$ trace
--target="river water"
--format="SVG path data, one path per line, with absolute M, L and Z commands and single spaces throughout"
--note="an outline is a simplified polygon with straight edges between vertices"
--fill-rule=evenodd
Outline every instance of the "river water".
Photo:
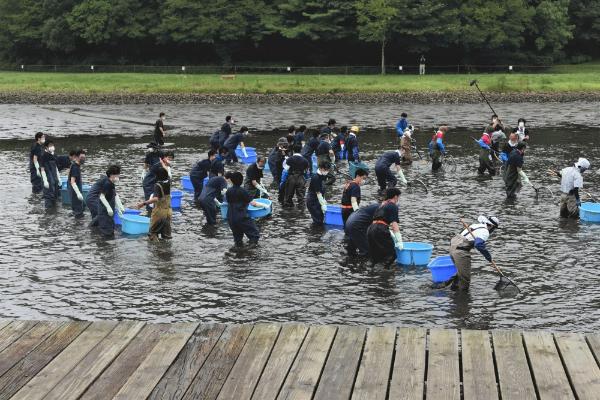
M 224 322 L 297 321 L 314 323 L 389 324 L 485 329 L 494 328 L 542 328 L 588 331 L 600 329 L 598 261 L 600 226 L 558 219 L 558 199 L 536 199 L 532 188 L 524 188 L 516 202 L 506 203 L 501 178 L 481 178 L 476 175 L 477 150 L 470 136 L 478 136 L 490 113 L 483 105 L 259 106 L 42 106 L 0 105 L 0 161 L 4 167 L 0 197 L 2 216 L 2 238 L 0 250 L 0 318 L 134 319 L 166 322 L 195 320 Z M 174 179 L 188 174 L 192 164 L 206 155 L 208 136 L 228 113 L 252 130 L 246 143 L 264 154 L 290 124 L 315 126 L 334 116 L 338 121 L 363 127 L 359 135 L 362 157 L 372 167 L 380 152 L 394 148 L 393 122 L 403 110 L 421 130 L 415 134 L 422 152 L 435 123 L 446 122 L 454 128 L 447 136 L 449 153 L 457 160 L 457 170 L 431 174 L 429 165 L 418 161 L 406 172 L 408 179 L 421 178 L 430 188 L 429 194 L 402 193 L 400 222 L 404 240 L 432 242 L 435 255 L 446 254 L 451 236 L 462 229 L 459 220 L 462 215 L 471 221 L 481 213 L 498 215 L 502 228 L 494 234 L 488 245 L 499 266 L 518 283 L 523 293 L 493 290 L 498 278 L 480 255 L 474 254 L 473 284 L 468 294 L 431 290 L 429 270 L 420 267 L 372 268 L 367 263 L 345 258 L 341 230 L 313 228 L 306 209 L 283 210 L 276 205 L 272 218 L 258 222 L 262 237 L 258 249 L 232 251 L 233 239 L 225 223 L 212 230 L 204 227 L 204 217 L 187 196 L 181 213 L 175 214 L 173 241 L 156 244 L 119 234 L 107 242 L 88 230 L 89 214 L 84 221 L 75 221 L 66 207 L 59 206 L 57 213 L 45 214 L 41 198 L 31 195 L 27 159 L 32 135 L 40 129 L 55 138 L 59 155 L 76 146 L 88 148 L 88 160 L 83 169 L 84 181 L 90 183 L 99 178 L 109 163 L 119 163 L 124 169 L 118 189 L 127 206 L 143 197 L 138 175 L 154 119 L 161 109 L 168 113 L 169 141 L 177 150 L 174 168 Z M 583 155 L 591 160 L 594 171 L 585 175 L 587 189 L 598 196 L 600 148 L 599 103 L 493 105 L 505 120 L 513 122 L 522 115 L 532 130 L 532 145 L 527 154 L 525 169 L 533 183 L 558 191 L 558 181 L 545 173 L 547 168 L 562 168 Z M 376 201 L 375 180 L 363 187 L 363 205 Z M 343 180 L 339 179 L 326 196 L 330 202 L 339 202 Z

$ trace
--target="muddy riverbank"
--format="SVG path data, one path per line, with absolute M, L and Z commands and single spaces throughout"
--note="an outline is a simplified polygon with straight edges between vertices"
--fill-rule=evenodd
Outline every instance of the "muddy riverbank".
M 416 92 L 372 93 L 282 94 L 217 94 L 195 93 L 88 93 L 66 92 L 38 92 L 18 91 L 16 92 L 0 92 L 0 104 L 49 104 L 54 105 L 77 104 L 85 105 L 96 104 L 264 104 L 272 105 L 291 104 L 455 104 L 463 103 L 468 104 L 478 103 L 482 101 L 479 93 L 475 91 L 453 92 Z M 545 103 L 596 102 L 600 101 L 600 91 L 587 91 L 585 92 L 531 92 L 509 93 L 486 93 L 490 102 L 528 103 Z

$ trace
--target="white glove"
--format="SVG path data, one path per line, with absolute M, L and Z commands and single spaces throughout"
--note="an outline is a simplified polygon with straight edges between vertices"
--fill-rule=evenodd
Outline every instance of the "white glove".
M 220 208 L 222 204 L 220 201 L 215 198 L 214 201 L 216 205 L 216 206 Z
M 43 185 L 45 189 L 49 189 L 49 183 L 46 175 L 45 170 L 42 170 L 41 172 L 41 176 L 43 181 Z
M 116 195 L 115 196 L 115 203 L 117 211 L 118 212 L 121 217 L 125 211 L 125 208 L 122 203 L 118 194 Z
M 327 203 L 323 197 L 321 193 L 317 193 L 317 198 L 321 206 L 321 207 L 323 214 L 325 214 L 327 210 Z
M 35 170 L 36 168 L 36 173 L 38 177 L 41 177 L 40 166 L 38 161 L 37 160 L 33 162 L 34 164 Z
M 246 147 L 242 147 L 242 152 L 245 158 L 246 157 L 247 159 L 248 155 L 245 148 Z
M 142 184 L 144 180 L 146 175 L 146 170 L 144 169 L 142 169 L 140 176 L 140 178 L 142 182 Z
M 166 169 L 168 173 L 169 179 L 172 179 L 172 174 L 171 167 L 169 166 L 167 166 Z
M 402 250 L 404 246 L 403 245 L 402 236 L 400 231 L 396 232 L 390 230 L 390 233 L 394 242 L 395 249 Z
M 99 199 L 107 210 L 107 213 L 111 218 L 114 214 L 114 212 L 104 195 L 105 194 L 100 194 Z
M 256 189 L 263 193 L 267 196 L 270 197 L 270 194 L 268 192 L 262 185 L 258 184 L 256 185 Z
M 405 177 L 403 171 L 401 167 L 398 171 L 398 177 L 403 185 L 406 185 L 408 182 Z
M 71 183 L 71 185 L 79 201 L 83 201 L 83 196 L 80 191 L 76 183 Z
M 529 179 L 525 173 L 523 172 L 525 171 L 520 170 L 519 173 L 520 178 L 521 176 L 522 183 L 527 184 L 529 183 Z
M 356 198 L 355 197 L 351 197 L 351 203 L 353 210 L 353 211 L 357 211 L 359 208 L 359 206 Z

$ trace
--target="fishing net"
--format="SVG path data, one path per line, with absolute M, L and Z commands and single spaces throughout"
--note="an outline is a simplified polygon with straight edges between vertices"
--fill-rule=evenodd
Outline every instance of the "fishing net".
M 444 167 L 447 171 L 451 172 L 455 172 L 457 168 L 457 163 L 455 159 L 451 156 L 446 156 L 444 159 Z
M 417 193 L 424 194 L 428 193 L 428 189 L 425 183 L 419 179 L 413 179 L 407 183 L 407 191 L 410 193 Z
M 514 283 L 512 282 L 507 278 L 503 276 L 501 276 L 498 282 L 495 286 L 494 289 L 500 291 L 502 291 L 508 289 L 513 289 L 517 291 L 518 291 L 518 289 Z
M 554 194 L 551 189 L 547 186 L 540 186 L 536 191 L 536 197 L 540 199 L 550 199 L 550 200 L 554 198 Z

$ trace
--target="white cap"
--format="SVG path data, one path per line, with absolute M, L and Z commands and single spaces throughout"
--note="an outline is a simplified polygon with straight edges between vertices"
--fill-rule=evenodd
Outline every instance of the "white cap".
M 591 166 L 589 161 L 585 158 L 579 158 L 577 162 L 576 164 L 575 162 L 575 166 L 583 169 L 586 170 L 590 169 Z
M 487 217 L 482 215 L 477 218 L 479 223 L 490 225 L 493 225 L 497 227 L 499 226 L 499 220 L 497 217 L 493 216 L 491 216 Z

